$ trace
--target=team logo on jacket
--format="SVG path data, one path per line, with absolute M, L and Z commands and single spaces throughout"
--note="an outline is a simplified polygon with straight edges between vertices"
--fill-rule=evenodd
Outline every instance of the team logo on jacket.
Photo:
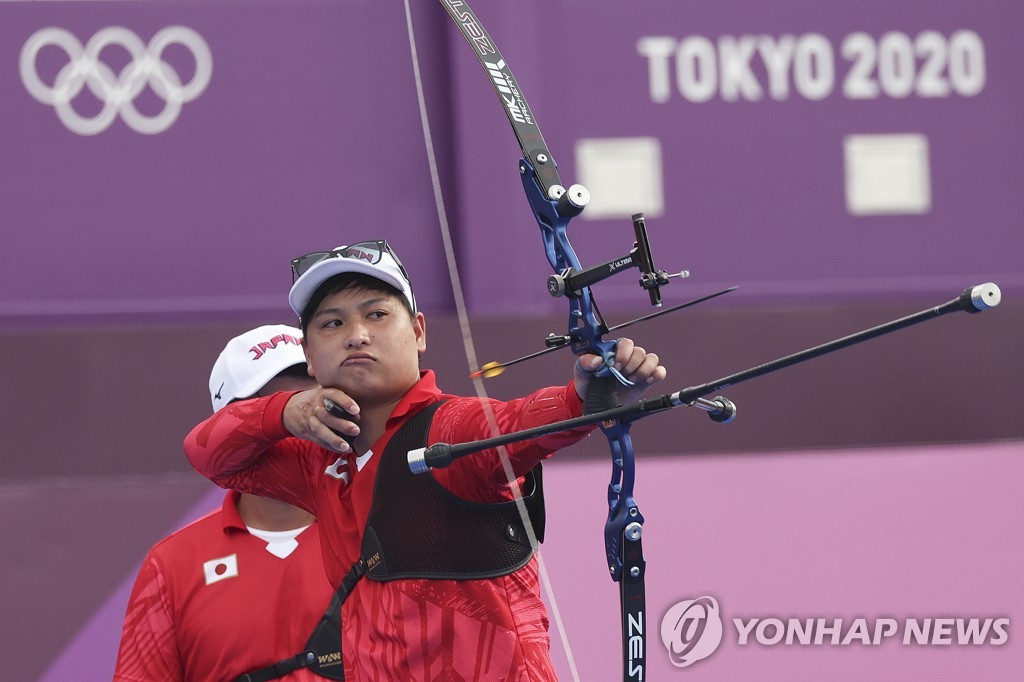
M 340 456 L 335 462 L 327 467 L 324 473 L 347 484 L 349 480 L 349 473 L 342 470 L 347 469 L 348 465 L 346 460 Z
M 203 567 L 204 576 L 206 585 L 210 585 L 220 581 L 238 576 L 237 554 L 232 554 L 227 556 L 214 559 L 204 562 Z

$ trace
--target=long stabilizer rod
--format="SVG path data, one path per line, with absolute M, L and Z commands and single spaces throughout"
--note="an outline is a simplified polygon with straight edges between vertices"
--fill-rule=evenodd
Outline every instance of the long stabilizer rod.
M 703 397 L 717 391 L 782 369 L 952 312 L 962 311 L 976 313 L 998 306 L 1002 293 L 993 282 L 966 288 L 960 296 L 944 304 L 823 344 L 772 361 L 698 386 L 692 386 L 673 393 L 551 424 L 477 441 L 452 445 L 440 443 L 408 452 L 408 462 L 413 473 L 423 473 L 432 468 L 445 468 L 456 459 L 485 450 L 526 440 L 553 433 L 612 420 L 633 421 L 651 414 L 684 405 L 704 409 L 713 420 L 721 422 L 731 421 L 737 411 L 732 401 L 719 397 L 709 400 Z

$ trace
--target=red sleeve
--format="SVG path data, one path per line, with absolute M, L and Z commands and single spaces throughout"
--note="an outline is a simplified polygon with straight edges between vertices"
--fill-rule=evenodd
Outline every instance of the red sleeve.
M 116 682 L 175 682 L 185 679 L 174 628 L 174 619 L 166 592 L 166 584 L 157 562 L 151 551 L 147 556 L 136 579 L 127 608 L 113 681 Z
M 282 500 L 313 513 L 313 484 L 324 450 L 313 444 L 291 436 L 282 423 L 285 404 L 295 392 L 282 392 L 270 396 L 231 403 L 194 428 L 184 440 L 185 454 L 193 468 L 219 486 Z
M 573 382 L 564 387 L 547 387 L 520 399 L 504 402 L 471 398 L 459 398 L 447 401 L 438 411 L 431 425 L 429 443 L 443 442 L 453 444 L 495 436 L 491 422 L 491 414 L 500 434 L 540 426 L 582 415 L 582 401 L 577 395 Z M 512 494 L 499 452 L 494 449 L 456 460 L 451 466 L 433 471 L 435 478 L 454 494 L 469 500 L 490 501 L 511 499 Z M 550 457 L 555 451 L 576 443 L 589 434 L 596 427 L 586 426 L 510 445 L 506 449 L 515 477 L 521 477 L 539 462 Z

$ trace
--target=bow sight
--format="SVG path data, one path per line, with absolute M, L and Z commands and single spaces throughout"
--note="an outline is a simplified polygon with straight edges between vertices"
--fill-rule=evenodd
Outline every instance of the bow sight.
M 583 290 L 596 283 L 628 268 L 634 266 L 640 270 L 640 286 L 649 292 L 651 304 L 657 307 L 662 305 L 660 287 L 668 283 L 671 278 L 687 278 L 690 273 L 686 270 L 672 274 L 655 268 L 643 214 L 639 213 L 632 216 L 634 231 L 636 238 L 632 249 L 625 256 L 579 271 L 571 267 L 550 276 L 547 285 L 549 293 L 554 297 L 571 296 L 580 296 Z M 500 375 L 507 367 L 569 345 L 574 340 L 571 334 L 561 335 L 550 333 L 544 341 L 546 349 L 506 362 L 490 362 L 470 373 L 470 378 L 490 378 Z M 621 323 L 612 327 L 607 327 L 596 304 L 596 300 L 592 302 L 602 335 L 614 331 L 704 302 L 733 291 L 738 287 L 735 286 L 653 313 Z M 570 188 L 580 197 L 587 190 L 580 185 L 574 185 Z M 562 197 L 564 190 L 559 186 L 555 186 L 552 191 L 556 197 Z
M 554 297 L 564 296 L 571 292 L 577 295 L 581 290 L 635 265 L 640 270 L 641 276 L 639 282 L 641 287 L 649 292 L 651 304 L 660 307 L 662 303 L 660 287 L 669 283 L 671 277 L 689 277 L 689 272 L 685 270 L 671 275 L 663 270 L 655 269 L 644 217 L 642 213 L 632 215 L 634 231 L 636 240 L 631 251 L 622 257 L 579 271 L 569 268 L 560 273 L 551 275 L 548 280 L 548 292 Z

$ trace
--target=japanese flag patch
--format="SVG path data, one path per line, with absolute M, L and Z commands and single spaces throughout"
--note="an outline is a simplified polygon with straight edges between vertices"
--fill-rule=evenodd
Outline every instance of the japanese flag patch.
M 237 577 L 238 573 L 237 555 L 233 554 L 220 558 L 212 559 L 203 563 L 203 569 L 206 586 L 225 579 Z

